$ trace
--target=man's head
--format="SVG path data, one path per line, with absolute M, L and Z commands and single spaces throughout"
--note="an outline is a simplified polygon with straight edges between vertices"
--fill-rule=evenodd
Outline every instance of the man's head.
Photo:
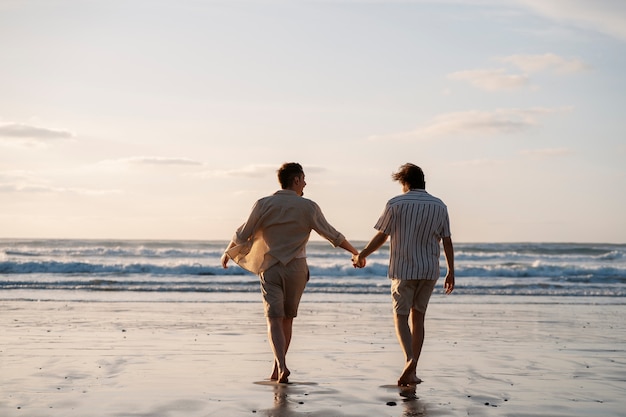
M 278 174 L 278 179 L 282 189 L 291 189 L 298 188 L 299 194 L 301 195 L 303 194 L 302 190 L 306 184 L 304 180 L 304 172 L 302 166 L 298 163 L 290 162 L 292 163 L 285 163 L 281 166 L 277 172 Z
M 392 179 L 395 181 L 399 181 L 405 188 L 410 189 L 425 189 L 425 179 L 424 174 L 421 168 L 415 165 L 410 163 L 406 163 L 400 167 L 398 171 L 392 174 Z

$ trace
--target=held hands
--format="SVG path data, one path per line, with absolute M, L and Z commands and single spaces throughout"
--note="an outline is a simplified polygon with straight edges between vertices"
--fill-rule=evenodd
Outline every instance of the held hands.
M 454 271 L 447 270 L 449 271 L 446 275 L 444 283 L 444 290 L 445 294 L 449 294 L 453 292 L 455 285 L 455 278 Z M 361 256 L 360 253 L 352 256 L 352 263 L 354 268 L 362 268 L 366 266 L 366 258 Z
M 354 268 L 362 268 L 366 266 L 366 261 L 365 257 L 361 257 L 360 254 L 357 254 L 352 256 L 352 263 Z

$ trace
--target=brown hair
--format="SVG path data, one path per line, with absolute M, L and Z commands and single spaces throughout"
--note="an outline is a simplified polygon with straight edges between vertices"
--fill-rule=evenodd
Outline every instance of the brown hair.
M 392 174 L 392 179 L 399 182 L 404 185 L 408 185 L 412 189 L 425 189 L 425 179 L 423 171 L 419 166 L 409 163 L 405 163 L 404 165 L 400 166 L 399 170 Z
M 298 163 L 293 162 L 289 163 L 285 163 L 281 166 L 277 172 L 278 174 L 278 179 L 282 189 L 286 189 L 292 185 L 295 178 L 300 176 L 304 174 L 303 167 Z

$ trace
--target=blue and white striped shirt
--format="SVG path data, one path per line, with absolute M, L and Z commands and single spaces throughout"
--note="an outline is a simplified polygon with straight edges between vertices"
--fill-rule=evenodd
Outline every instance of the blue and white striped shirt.
M 439 278 L 440 241 L 442 237 L 451 237 L 450 231 L 449 218 L 446 205 L 439 199 L 429 194 L 424 190 L 419 189 L 408 191 L 389 200 L 383 213 L 374 227 L 377 230 L 390 236 L 390 260 L 388 276 L 395 279 L 408 280 L 422 279 L 435 280 Z

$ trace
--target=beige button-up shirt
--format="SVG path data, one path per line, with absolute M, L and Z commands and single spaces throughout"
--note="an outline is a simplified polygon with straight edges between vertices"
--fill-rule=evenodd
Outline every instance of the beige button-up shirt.
M 310 236 L 310 231 L 314 230 L 336 247 L 344 243 L 345 237 L 327 222 L 319 206 L 311 200 L 305 198 L 290 190 L 280 190 L 272 195 L 258 200 L 254 205 L 247 221 L 237 229 L 232 239 L 235 246 L 227 251 L 230 258 L 243 268 L 251 272 L 259 274 L 278 262 L 286 264 L 295 258 L 305 256 L 305 248 Z

